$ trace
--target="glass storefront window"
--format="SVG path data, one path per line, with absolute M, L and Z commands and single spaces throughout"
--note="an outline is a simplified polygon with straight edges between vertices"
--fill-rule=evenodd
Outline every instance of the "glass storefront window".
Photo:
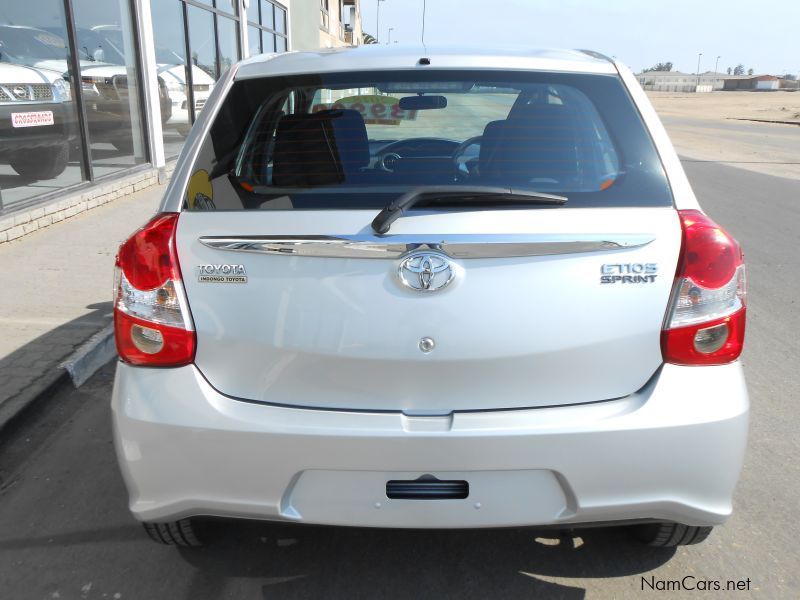
M 238 38 L 237 34 L 236 21 L 221 16 L 217 16 L 217 27 L 219 50 L 219 70 L 218 77 L 227 71 L 238 59 L 239 54 L 238 49 Z
M 95 177 L 146 161 L 140 98 L 139 79 L 136 55 L 136 47 L 128 4 L 124 2 L 97 3 L 93 0 L 73 0 L 74 15 L 80 60 L 81 80 L 80 86 L 88 128 L 92 164 Z M 162 109 L 166 110 L 166 105 L 162 102 Z
M 260 0 L 262 5 L 261 10 L 261 25 L 270 29 L 274 29 L 274 12 L 275 8 L 273 4 L 266 0 Z
M 132 8 L 138 0 L 19 0 L 0 3 L 0 211 L 38 195 L 141 164 L 149 159 L 140 72 L 140 39 L 136 39 Z M 240 46 L 239 27 L 248 27 L 248 55 L 287 50 L 286 9 L 270 0 L 250 0 L 245 13 L 241 0 L 150 0 L 164 156 L 174 158 L 218 79 L 245 51 Z M 70 6 L 74 14 L 65 15 L 65 6 Z M 77 62 L 77 73 L 71 68 Z
M 169 104 L 167 114 L 162 116 L 162 138 L 166 157 L 177 156 L 190 129 L 191 123 L 188 107 L 189 97 L 187 88 L 189 80 L 185 55 L 185 38 L 183 24 L 183 14 L 181 3 L 175 0 L 151 2 L 151 7 L 156 59 L 159 83 L 165 89 Z M 206 74 L 196 67 L 195 79 L 200 80 Z M 208 91 L 195 93 L 197 98 L 207 96 Z M 208 78 L 207 84 L 214 82 Z
M 250 56 L 256 55 L 261 53 L 260 33 L 261 33 L 260 29 L 250 26 L 248 28 L 248 48 Z
M 255 23 L 259 23 L 259 0 L 250 0 L 249 4 L 246 9 L 246 16 L 248 21 Z
M 216 7 L 218 10 L 232 14 L 236 14 L 237 10 L 236 11 L 237 0 L 216 0 Z
M 204 105 L 214 83 L 240 56 L 238 42 L 237 21 L 191 5 L 187 5 L 189 40 L 192 69 L 193 87 L 195 94 L 195 118 Z
M 216 64 L 216 56 L 213 14 L 197 7 L 189 5 L 187 8 L 191 63 L 203 71 L 215 81 L 217 77 Z
M 249 32 L 249 47 L 250 55 L 259 53 L 256 48 L 257 42 L 253 41 L 256 37 L 253 26 L 260 25 L 261 46 L 260 51 L 265 53 L 278 52 L 283 52 L 287 51 L 286 24 L 286 10 L 268 0 L 252 0 L 252 6 L 260 7 L 260 12 L 253 9 L 248 8 Z
M 262 39 L 263 51 L 266 53 L 270 53 L 275 51 L 275 35 L 266 31 L 262 31 Z
M 286 34 L 286 11 L 282 8 L 275 6 L 275 25 L 274 29 L 279 33 Z
M 80 125 L 74 95 L 81 84 L 69 74 L 70 55 L 63 1 L 57 0 L 26 0 L 22 2 L 5 2 L 0 13 L 0 210 L 8 210 L 31 197 L 59 189 L 82 181 Z

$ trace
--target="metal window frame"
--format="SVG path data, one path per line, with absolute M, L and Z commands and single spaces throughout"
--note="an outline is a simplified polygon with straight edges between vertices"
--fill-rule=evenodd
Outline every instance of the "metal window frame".
M 77 44 L 77 37 L 72 0 L 62 0 L 65 13 L 67 40 L 69 48 L 69 68 L 72 73 L 72 92 L 76 104 L 81 146 L 81 174 L 85 181 L 94 182 L 94 177 L 89 142 L 88 123 L 82 93 L 82 77 L 79 58 L 76 52 Z
M 187 103 L 187 112 L 190 124 L 193 125 L 195 121 L 195 101 L 194 97 L 193 66 L 191 55 L 191 49 L 189 36 L 188 19 L 188 3 L 184 0 L 178 0 L 181 5 L 181 10 L 183 23 L 185 62 L 187 87 L 186 91 Z
M 261 35 L 262 29 L 255 26 L 249 21 L 247 21 L 247 28 L 253 27 L 259 32 L 258 37 L 258 54 L 263 53 L 263 41 Z M 248 43 L 248 58 L 250 55 L 250 46 Z M 250 33 L 248 30 L 248 42 L 249 40 Z
M 290 50 L 289 41 L 289 26 L 288 22 L 289 16 L 289 12 L 288 7 L 271 0 L 250 0 L 258 2 L 258 15 L 259 21 L 258 23 L 248 20 L 245 14 L 245 20 L 243 21 L 247 27 L 253 27 L 273 35 L 275 39 L 279 37 L 285 40 L 286 51 Z M 286 33 L 280 33 L 277 29 L 266 26 L 261 23 L 263 18 L 262 11 L 262 2 L 269 3 L 273 8 L 273 16 L 275 8 L 280 8 L 283 13 L 283 27 Z M 263 43 L 263 39 L 259 39 L 259 46 L 260 52 L 266 52 Z M 274 42 L 271 52 L 277 52 L 276 42 Z M 273 25 L 276 23 L 273 18 Z
M 81 173 L 84 180 L 92 183 L 96 181 L 93 168 L 91 152 L 91 139 L 84 100 L 82 93 L 82 76 L 78 54 L 77 28 L 72 0 L 63 0 L 65 15 L 67 41 L 69 48 L 69 69 L 73 73 L 71 85 L 73 97 L 76 104 L 79 128 L 81 151 Z M 139 23 L 140 13 L 136 2 L 128 0 L 128 19 L 133 41 L 135 77 L 137 89 L 136 95 L 139 107 L 143 153 L 143 162 L 153 164 L 153 155 L 150 116 L 146 106 L 147 101 L 142 70 L 143 62 Z
M 236 13 L 230 13 L 216 8 L 216 6 L 211 6 L 198 1 L 199 0 L 176 0 L 186 5 L 190 5 L 230 19 L 240 20 L 240 15 L 238 14 L 239 4 L 237 3 Z
M 253 26 L 253 22 L 247 18 L 247 10 L 245 9 L 243 4 L 240 4 L 244 18 L 242 28 L 243 32 Z M 264 42 L 261 36 L 260 26 L 254 25 L 259 29 L 258 36 L 258 53 L 261 54 L 264 50 Z M 249 0 L 256 3 L 256 17 L 260 25 L 261 21 L 261 0 Z M 250 45 L 247 43 L 247 56 L 250 56 Z M 250 37 L 250 32 L 247 31 L 248 42 Z M 242 56 L 244 56 L 244 52 L 242 52 Z M 244 50 L 244 44 L 242 48 Z
M 325 26 L 321 21 L 320 26 L 320 30 L 330 34 L 330 11 L 329 0 L 320 0 L 320 12 L 324 17 L 323 22 L 324 20 Z
M 188 7 L 192 6 L 212 14 L 215 57 L 214 64 L 217 81 L 223 76 L 220 60 L 220 45 L 218 19 L 222 17 L 234 21 L 236 29 L 236 47 L 237 61 L 243 57 L 242 28 L 242 23 L 248 23 L 247 19 L 241 20 L 241 3 L 237 1 L 234 13 L 229 13 L 216 8 L 216 2 L 213 7 L 194 0 L 177 0 L 182 6 L 184 37 L 184 49 L 186 57 L 187 81 L 187 110 L 192 126 L 196 120 L 195 111 L 194 85 L 191 52 L 191 47 L 188 23 Z
M 219 35 L 218 20 L 218 16 L 215 12 L 212 17 L 213 27 L 215 58 L 215 69 L 216 79 L 218 80 L 221 76 L 220 53 Z
M 129 0 L 129 17 L 134 47 L 137 91 L 142 129 L 144 155 L 144 162 L 155 165 L 155 154 L 152 142 L 151 114 L 147 107 L 149 106 L 144 78 L 144 54 L 141 43 L 140 18 L 140 11 L 139 2 Z M 157 116 L 160 120 L 160 97 L 159 100 L 159 112 Z M 158 98 L 160 89 L 156 89 L 155 93 Z
M 234 21 L 236 45 L 236 55 L 234 63 L 242 58 L 241 37 L 241 20 L 237 17 L 235 18 L 225 13 L 221 14 L 217 13 L 214 17 L 215 45 L 216 53 L 216 63 L 217 79 L 221 79 L 223 72 L 220 57 L 221 59 L 219 28 L 219 18 L 222 17 Z

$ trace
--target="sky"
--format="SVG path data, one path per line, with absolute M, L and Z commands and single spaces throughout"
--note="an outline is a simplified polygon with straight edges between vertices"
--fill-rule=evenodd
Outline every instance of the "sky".
M 650 0 L 426 0 L 425 23 L 426 44 L 489 46 L 517 46 L 591 49 L 619 59 L 637 72 L 660 62 L 673 62 L 673 70 L 695 73 L 700 52 L 700 72 L 713 71 L 718 56 L 720 73 L 740 63 L 760 74 L 800 73 L 800 0 Z M 424 0 L 382 0 L 380 4 L 379 39 L 382 44 L 388 42 L 391 28 L 391 42 L 419 44 Z M 360 0 L 363 30 L 375 36 L 377 0 Z

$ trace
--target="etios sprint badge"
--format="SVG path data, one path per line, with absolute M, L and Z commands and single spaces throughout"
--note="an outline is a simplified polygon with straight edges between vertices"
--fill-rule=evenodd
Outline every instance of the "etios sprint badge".
M 244 265 L 240 264 L 201 264 L 199 267 L 199 274 L 198 281 L 209 283 L 247 283 L 247 275 Z
M 602 264 L 600 284 L 613 284 L 620 283 L 624 284 L 649 283 L 654 283 L 657 277 L 658 271 L 658 265 L 655 263 L 624 263 L 620 264 Z

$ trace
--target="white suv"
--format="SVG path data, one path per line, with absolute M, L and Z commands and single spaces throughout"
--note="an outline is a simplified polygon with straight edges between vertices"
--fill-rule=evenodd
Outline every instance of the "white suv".
M 625 67 L 597 53 L 574 51 L 481 52 L 365 47 L 354 49 L 257 57 L 238 64 L 218 83 L 188 139 L 158 214 L 120 247 L 116 271 L 115 326 L 119 356 L 112 403 L 116 446 L 133 513 L 157 542 L 198 545 L 197 518 L 216 517 L 396 528 L 629 525 L 647 543 L 663 546 L 696 543 L 727 518 L 746 447 L 748 399 L 740 362 L 745 323 L 745 273 L 739 244 L 701 212 L 669 139 L 640 86 Z

